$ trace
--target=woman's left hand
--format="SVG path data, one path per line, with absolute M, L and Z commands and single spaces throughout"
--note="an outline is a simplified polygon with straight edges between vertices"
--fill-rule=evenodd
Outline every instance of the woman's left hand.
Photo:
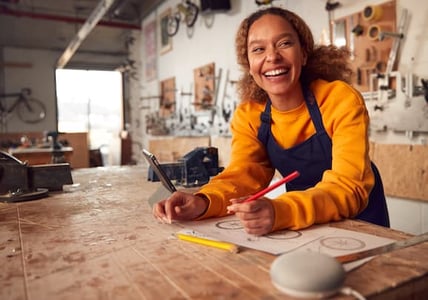
M 273 228 L 275 215 L 273 206 L 270 199 L 264 197 L 247 203 L 243 202 L 246 198 L 234 199 L 229 200 L 232 204 L 227 207 L 228 211 L 235 214 L 240 220 L 246 232 L 253 235 L 260 236 L 271 232 Z

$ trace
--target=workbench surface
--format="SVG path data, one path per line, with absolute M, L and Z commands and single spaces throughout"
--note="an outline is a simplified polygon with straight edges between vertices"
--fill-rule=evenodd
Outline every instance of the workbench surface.
M 276 256 L 250 249 L 244 249 L 238 254 L 177 240 L 171 236 L 178 230 L 174 225 L 160 224 L 152 216 L 147 200 L 160 184 L 147 181 L 147 168 L 140 166 L 80 169 L 73 171 L 73 181 L 81 184 L 70 191 L 51 193 L 49 197 L 32 201 L 17 203 L 0 203 L 0 261 L 2 268 L 0 275 L 0 299 L 16 300 L 21 299 L 189 299 L 288 299 L 270 283 L 269 267 Z M 369 299 L 422 299 L 428 295 L 428 242 L 379 256 L 347 274 L 345 285 L 353 288 Z M 330 225 L 400 240 L 409 236 L 404 233 L 357 221 L 348 220 Z M 354 299 L 350 296 L 338 295 L 336 299 Z

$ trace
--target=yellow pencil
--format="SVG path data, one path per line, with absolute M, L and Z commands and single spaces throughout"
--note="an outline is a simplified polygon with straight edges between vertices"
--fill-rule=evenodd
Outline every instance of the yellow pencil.
M 213 240 L 208 239 L 191 235 L 189 235 L 181 233 L 176 233 L 177 238 L 181 240 L 187 241 L 195 243 L 220 249 L 227 250 L 233 253 L 238 253 L 240 248 L 236 245 L 231 243 Z

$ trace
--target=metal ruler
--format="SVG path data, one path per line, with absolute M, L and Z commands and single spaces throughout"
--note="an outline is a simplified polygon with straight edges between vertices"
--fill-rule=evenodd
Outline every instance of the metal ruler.
M 395 242 L 382 246 L 371 249 L 358 252 L 335 257 L 335 259 L 342 263 L 347 263 L 358 260 L 370 257 L 381 254 L 387 253 L 392 251 L 409 247 L 418 244 L 428 241 L 428 232 L 420 235 L 415 236 L 411 238 Z

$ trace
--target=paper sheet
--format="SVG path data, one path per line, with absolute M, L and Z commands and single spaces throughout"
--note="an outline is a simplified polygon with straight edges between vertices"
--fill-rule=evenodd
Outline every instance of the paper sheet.
M 180 222 L 179 225 L 184 233 L 207 238 L 211 238 L 262 251 L 277 255 L 297 250 L 302 251 L 308 251 L 324 253 L 333 257 L 362 251 L 394 242 L 393 240 L 364 233 L 332 227 L 328 225 L 316 225 L 306 229 L 297 231 L 283 230 L 259 237 L 252 236 L 246 233 L 238 219 L 234 215 L 221 218 L 214 218 L 200 221 L 186 222 Z

